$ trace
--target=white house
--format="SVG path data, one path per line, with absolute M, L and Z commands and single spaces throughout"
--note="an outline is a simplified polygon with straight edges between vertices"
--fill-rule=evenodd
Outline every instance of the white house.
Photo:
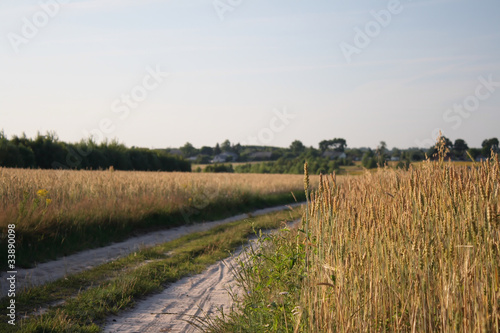
M 234 153 L 230 152 L 223 152 L 223 153 L 216 155 L 212 161 L 210 162 L 215 163 L 223 163 L 227 162 L 234 161 L 238 158 L 238 155 Z

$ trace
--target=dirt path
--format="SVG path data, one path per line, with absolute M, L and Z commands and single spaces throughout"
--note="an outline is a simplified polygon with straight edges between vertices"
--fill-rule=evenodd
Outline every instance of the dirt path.
M 221 224 L 248 218 L 250 214 L 241 214 L 222 220 L 196 224 L 188 226 L 183 226 L 155 232 L 136 237 L 131 238 L 123 242 L 113 244 L 105 247 L 84 251 L 53 261 L 40 264 L 33 268 L 29 269 L 17 269 L 16 280 L 16 284 L 17 290 L 21 290 L 25 287 L 39 285 L 62 278 L 68 275 L 77 273 L 116 259 L 134 252 L 142 246 L 150 246 L 170 241 L 190 233 L 204 231 Z M 0 276 L 0 297 L 7 296 L 8 286 L 7 281 L 8 273 L 2 272 Z M 258 210 L 251 213 L 252 216 L 261 215 L 286 209 L 288 206 L 283 205 L 275 207 Z M 288 205 L 294 207 L 302 203 Z
M 194 317 L 204 317 L 220 313 L 218 310 L 222 308 L 226 314 L 230 311 L 233 302 L 228 291 L 238 292 L 233 272 L 234 268 L 238 268 L 238 261 L 247 262 L 250 247 L 255 250 L 259 244 L 253 239 L 243 253 L 241 249 L 230 257 L 211 266 L 200 274 L 184 278 L 169 286 L 163 292 L 139 301 L 135 307 L 119 314 L 108 318 L 103 329 L 104 333 L 142 333 L 165 332 L 185 332 L 190 333 L 200 331 L 187 322 Z M 289 223 L 289 226 L 297 225 L 300 220 Z
M 134 308 L 107 319 L 106 324 L 103 331 L 107 333 L 134 333 L 139 332 L 143 333 L 162 332 L 196 332 L 197 330 L 186 321 L 195 316 L 203 317 L 208 314 L 216 314 L 218 307 L 228 311 L 232 303 L 228 290 L 235 285 L 232 269 L 236 263 L 237 253 L 231 257 L 215 264 L 206 269 L 203 273 L 193 276 L 184 278 L 171 285 L 162 292 L 139 302 Z

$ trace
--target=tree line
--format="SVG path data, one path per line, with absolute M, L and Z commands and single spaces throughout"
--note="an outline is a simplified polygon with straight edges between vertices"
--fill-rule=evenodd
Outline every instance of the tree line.
M 376 149 L 366 148 L 347 148 L 347 141 L 341 137 L 319 142 L 318 147 L 306 147 L 300 140 L 295 140 L 287 148 L 254 146 L 244 146 L 225 140 L 220 146 L 217 142 L 215 147 L 204 146 L 198 149 L 188 142 L 176 151 L 181 155 L 174 155 L 175 149 L 158 149 L 154 150 L 133 147 L 129 148 L 115 140 L 96 143 L 91 139 L 83 140 L 77 143 L 67 143 L 60 141 L 55 133 L 49 132 L 45 135 L 39 134 L 33 139 L 22 136 L 13 136 L 9 141 L 0 130 L 0 166 L 9 167 L 51 169 L 55 168 L 82 169 L 107 169 L 111 167 L 117 170 L 160 171 L 191 171 L 190 161 L 202 164 L 209 164 L 216 155 L 223 153 L 232 153 L 230 162 L 262 161 L 262 163 L 249 163 L 235 166 L 216 164 L 211 164 L 203 170 L 207 172 L 272 173 L 302 174 L 304 161 L 308 161 L 310 173 L 320 173 L 324 174 L 339 170 L 341 166 L 353 165 L 358 160 L 366 168 L 372 168 L 386 164 L 388 160 L 397 161 L 399 167 L 406 167 L 412 162 L 422 161 L 427 157 L 432 158 L 436 152 L 436 146 L 426 149 L 416 148 L 402 149 L 394 148 L 390 151 L 384 141 L 380 142 Z M 499 153 L 499 141 L 496 137 L 484 140 L 481 148 L 470 148 L 464 139 L 458 139 L 453 142 L 446 137 L 442 137 L 447 153 L 447 158 L 454 160 L 478 159 L 487 157 L 493 152 Z M 266 152 L 259 156 L 254 154 Z
M 4 133 L 0 130 L 0 167 L 24 168 L 57 169 L 90 169 L 95 170 L 112 168 L 118 170 L 157 171 L 191 171 L 191 166 L 189 162 L 160 150 L 152 150 L 144 148 L 129 148 L 115 141 L 107 141 L 97 144 L 91 139 L 83 140 L 77 143 L 67 143 L 60 141 L 55 133 L 48 132 L 45 136 L 39 133 L 34 139 L 28 138 L 24 135 L 20 136 L 13 136 L 10 140 L 5 137 Z
M 299 174 L 303 173 L 303 165 L 306 160 L 309 166 L 309 172 L 313 174 L 337 172 L 343 166 L 353 165 L 355 161 L 360 161 L 362 166 L 368 169 L 386 165 L 390 161 L 394 161 L 397 168 L 407 168 L 411 162 L 418 162 L 435 156 L 437 152 L 436 145 L 428 149 L 418 148 L 399 149 L 395 148 L 389 150 L 386 143 L 382 140 L 376 149 L 366 148 L 347 148 L 347 141 L 342 138 L 320 141 L 317 148 L 307 147 L 299 140 L 293 141 L 288 148 L 243 146 L 233 145 L 227 140 L 221 145 L 217 144 L 215 148 L 203 147 L 198 150 L 188 143 L 180 149 L 184 153 L 190 155 L 200 153 L 211 154 L 225 152 L 231 152 L 237 154 L 238 158 L 232 162 L 247 162 L 251 152 L 260 151 L 273 152 L 268 159 L 259 163 L 248 163 L 235 165 L 229 164 L 212 164 L 205 167 L 204 172 L 268 173 L 282 173 Z M 442 140 L 447 151 L 446 158 L 461 161 L 482 159 L 490 156 L 491 152 L 500 153 L 498 138 L 484 139 L 481 148 L 470 148 L 464 139 L 458 139 L 454 142 L 443 136 Z M 211 155 L 203 155 L 203 161 L 210 161 Z M 201 172 L 201 167 L 194 170 Z
M 381 141 L 376 150 L 369 149 L 363 154 L 362 161 L 362 165 L 366 168 L 374 168 L 378 166 L 386 164 L 389 159 L 394 158 L 399 162 L 397 166 L 406 168 L 412 162 L 416 162 L 421 161 L 427 158 L 436 158 L 438 151 L 437 144 L 428 149 L 410 148 L 405 150 L 401 150 L 394 148 L 389 151 L 384 141 Z M 446 158 L 450 160 L 461 161 L 484 159 L 490 156 L 492 152 L 497 154 L 500 153 L 499 142 L 498 138 L 492 138 L 483 140 L 481 148 L 470 148 L 464 139 L 457 139 L 453 142 L 445 136 L 441 136 L 441 141 L 445 150 Z

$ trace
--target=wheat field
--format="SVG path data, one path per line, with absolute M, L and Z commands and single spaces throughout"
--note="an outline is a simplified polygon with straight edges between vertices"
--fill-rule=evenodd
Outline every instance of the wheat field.
M 428 161 L 406 172 L 381 168 L 378 173 L 344 179 L 342 186 L 337 186 L 334 178 L 323 177 L 317 191 L 312 192 L 309 207 L 304 220 L 307 235 L 305 260 L 308 274 L 302 287 L 301 302 L 302 316 L 296 325 L 309 328 L 309 332 L 387 331 L 396 332 L 500 332 L 500 165 L 497 156 L 492 160 L 469 167 L 457 166 L 450 163 Z
M 131 235 L 138 229 L 190 223 L 194 220 L 204 220 L 231 213 L 240 213 L 239 209 L 246 210 L 276 203 L 293 202 L 292 191 L 300 195 L 302 191 L 302 179 L 300 175 L 223 174 L 164 172 L 136 172 L 107 170 L 101 171 L 38 170 L 0 168 L 0 228 L 5 231 L 8 224 L 15 223 L 19 256 L 37 255 L 48 247 L 52 247 L 50 257 L 66 254 L 65 249 L 74 248 L 71 252 L 87 247 L 101 246 L 110 241 L 115 241 Z M 19 259 L 30 262 L 31 258 Z
M 0 168 L 0 227 L 17 220 L 21 225 L 41 222 L 38 218 L 44 221 L 60 215 L 75 216 L 98 214 L 138 214 L 157 209 L 175 209 L 188 206 L 201 207 L 217 200 L 237 197 L 245 193 L 254 193 L 263 195 L 288 192 L 301 189 L 303 177 L 295 175 L 259 175 L 213 174 L 153 172 L 37 170 Z M 28 213 L 19 216 L 24 201 Z
M 247 263 L 241 261 L 238 282 L 243 291 L 234 311 L 207 322 L 208 332 L 420 332 L 500 332 L 500 164 L 497 155 L 487 161 L 466 166 L 444 161 L 445 152 L 441 149 L 438 161 L 428 160 L 407 170 L 384 168 L 358 176 L 346 176 L 340 181 L 335 175 L 321 176 L 317 189 L 312 189 L 305 164 L 304 186 L 308 203 L 298 230 L 283 229 L 280 233 L 262 239 L 261 253 L 253 253 Z

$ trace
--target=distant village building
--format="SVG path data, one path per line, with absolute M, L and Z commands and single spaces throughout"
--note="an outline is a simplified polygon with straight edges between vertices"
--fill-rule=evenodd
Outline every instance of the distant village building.
M 212 163 L 223 163 L 227 162 L 236 161 L 238 157 L 238 155 L 234 153 L 230 152 L 224 152 L 222 153 L 217 155 L 213 157 Z
M 400 161 L 400 157 L 392 156 L 390 160 L 393 161 Z

